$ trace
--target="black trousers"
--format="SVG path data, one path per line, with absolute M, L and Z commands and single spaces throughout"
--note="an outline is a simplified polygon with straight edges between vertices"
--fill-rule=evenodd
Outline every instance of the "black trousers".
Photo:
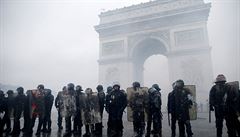
M 59 128 L 62 127 L 62 119 L 59 109 L 58 112 L 58 123 L 57 124 Z
M 43 122 L 43 129 L 46 130 L 46 129 L 50 130 L 51 128 L 51 122 L 52 124 L 51 117 L 51 112 L 49 112 L 45 114 Z
M 71 119 L 72 116 L 67 116 L 69 117 L 65 117 L 65 125 L 66 133 L 71 133 L 71 128 L 72 130 L 71 126 L 72 128 Z
M 192 137 L 193 134 L 191 128 L 190 120 L 186 120 L 184 121 L 180 120 L 178 121 L 179 129 L 179 133 L 180 137 L 185 137 L 185 130 L 186 128 L 187 135 L 188 137 Z
M 39 114 L 41 115 L 38 115 L 39 123 L 38 122 L 37 132 L 40 132 L 43 124 L 44 119 L 44 115 L 43 114 Z M 32 122 L 31 127 L 31 132 L 33 128 L 34 127 L 37 116 L 33 116 L 31 120 L 31 124 Z
M 145 126 L 145 120 L 144 111 L 133 111 L 133 122 L 134 132 L 138 134 L 136 135 L 142 135 L 144 134 Z
M 15 111 L 14 114 L 14 121 L 13 132 L 18 133 L 20 132 L 20 121 L 21 115 L 23 111 L 24 110 L 18 110 L 20 111 Z

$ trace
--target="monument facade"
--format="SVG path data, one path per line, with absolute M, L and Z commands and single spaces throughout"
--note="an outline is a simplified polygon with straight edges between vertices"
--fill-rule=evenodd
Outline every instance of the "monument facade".
M 115 10 L 104 12 L 99 15 L 100 19 L 99 25 L 95 26 L 95 30 L 99 33 L 100 48 L 99 53 L 99 83 L 107 86 L 117 81 L 125 88 L 131 85 L 133 81 L 143 82 L 143 65 L 146 59 L 152 55 L 159 54 L 166 56 L 168 60 L 169 76 L 170 82 L 173 82 L 178 79 L 183 79 L 187 85 L 196 85 L 197 92 L 197 96 L 205 99 L 208 97 L 208 93 L 213 81 L 213 77 L 211 57 L 211 48 L 208 41 L 207 22 L 211 5 L 211 4 L 202 2 L 204 0 L 157 0 Z

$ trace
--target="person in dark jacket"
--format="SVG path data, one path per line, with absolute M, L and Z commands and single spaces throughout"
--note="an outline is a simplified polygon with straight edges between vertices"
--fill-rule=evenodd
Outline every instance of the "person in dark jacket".
M 14 94 L 13 90 L 8 90 L 7 92 L 7 96 L 8 95 L 6 99 L 6 103 L 7 107 L 6 106 L 7 110 L 6 108 L 5 114 L 3 118 L 4 125 L 6 125 L 6 129 L 2 132 L 6 132 L 6 134 L 9 134 L 11 131 L 11 119 L 10 119 L 13 113 L 14 107 Z
M 32 93 L 31 95 L 31 90 L 27 90 L 26 93 L 26 97 L 24 103 L 24 112 L 23 114 L 24 118 L 24 122 L 22 130 L 25 135 L 30 134 L 31 134 L 31 115 L 30 117 L 31 113 L 30 115 L 31 110 L 30 112 L 31 108 L 31 99 Z
M 76 96 L 75 94 L 76 98 L 76 108 L 77 108 L 75 117 L 74 117 L 73 132 L 75 135 L 80 135 L 81 137 L 82 131 L 82 125 L 83 127 L 81 115 L 81 110 L 80 97 L 81 99 L 80 95 L 81 97 L 84 93 L 82 92 L 83 90 L 81 86 L 79 85 L 77 85 L 76 88 Z
M 20 134 L 20 119 L 22 114 L 24 110 L 24 107 L 25 103 L 24 105 L 26 98 L 26 96 L 25 96 L 23 87 L 18 87 L 17 89 L 17 93 L 18 93 L 14 101 L 14 124 L 13 128 L 12 135 L 16 135 Z
M 193 103 L 193 98 L 189 89 L 185 88 L 184 87 L 184 81 L 182 80 L 178 80 L 174 83 L 176 84 L 171 101 L 174 101 L 170 103 L 172 104 L 171 113 L 175 118 L 178 122 L 179 130 L 179 136 L 181 137 L 185 137 L 185 130 L 186 128 L 187 135 L 188 137 L 192 137 L 193 133 L 192 132 L 190 120 L 189 109 L 189 107 L 190 109 Z
M 42 131 L 45 132 L 50 133 L 51 131 L 51 123 L 52 125 L 51 116 L 51 112 L 53 104 L 54 98 L 54 96 L 50 93 L 53 92 L 49 89 L 45 89 L 45 98 L 44 96 L 45 104 L 45 112 L 43 124 L 43 128 Z
M 176 135 L 176 123 L 177 119 L 176 121 L 175 106 L 175 97 L 176 87 L 176 83 L 175 81 L 172 85 L 173 90 L 168 95 L 168 101 L 167 105 L 168 111 L 168 115 L 171 114 L 171 133 L 172 131 L 171 136 L 171 137 L 175 137 Z
M 160 92 L 161 90 L 158 84 L 153 84 L 151 88 L 149 89 L 148 94 L 149 92 L 148 107 L 148 117 L 147 128 L 147 132 L 146 137 L 150 137 L 151 127 L 151 123 L 153 123 L 153 136 L 156 137 L 162 137 L 162 121 L 161 104 L 162 106 L 161 94 Z
M 105 109 L 107 109 L 109 114 L 109 118 L 108 125 L 109 133 L 108 137 L 122 137 L 123 133 L 123 123 L 122 118 L 125 107 L 126 109 L 127 103 L 127 96 L 125 92 L 126 91 L 120 90 L 120 85 L 118 84 L 114 84 L 113 86 L 113 90 L 110 94 L 110 99 L 107 103 L 108 108 Z
M 112 86 L 108 86 L 107 89 L 106 102 L 105 101 L 106 105 L 105 103 L 105 109 L 107 113 L 109 113 L 109 109 L 108 111 L 109 106 L 109 102 L 111 98 L 110 92 L 111 93 L 113 89 Z M 111 127 L 107 127 L 107 134 L 108 136 L 110 132 L 109 128 Z M 109 120 L 110 120 L 108 116 L 108 119 L 107 123 L 111 122 Z
M 101 120 L 102 121 L 104 107 L 105 105 L 105 94 L 103 90 L 103 86 L 102 85 L 98 85 L 96 88 L 98 93 L 97 94 L 99 101 L 100 110 Z M 96 123 L 95 126 L 96 129 L 95 134 L 98 136 L 102 136 L 102 129 L 103 127 L 102 122 L 100 123 Z
M 65 85 L 62 89 L 62 91 L 59 91 L 55 100 L 55 106 L 58 112 L 58 116 L 57 120 L 58 130 L 62 130 L 63 129 L 62 122 L 62 117 L 60 111 L 61 113 L 61 107 L 59 107 L 63 105 L 62 94 L 64 91 L 65 93 L 67 89 Z
M 226 78 L 223 74 L 219 74 L 216 79 L 215 84 L 211 89 L 210 91 L 209 98 L 210 109 L 211 111 L 215 111 L 216 125 L 217 133 L 217 137 L 222 137 L 222 134 L 223 122 L 225 118 L 227 128 L 228 130 L 228 136 L 231 137 L 236 137 L 237 127 L 237 123 L 239 115 L 237 108 L 237 98 L 239 97 L 239 93 L 234 91 L 230 85 L 226 84 Z

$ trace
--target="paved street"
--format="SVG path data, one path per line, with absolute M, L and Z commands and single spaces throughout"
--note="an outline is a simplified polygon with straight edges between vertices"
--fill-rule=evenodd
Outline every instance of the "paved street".
M 208 114 L 206 113 L 199 113 L 198 116 L 198 120 L 194 121 L 191 121 L 192 127 L 192 129 L 194 133 L 194 137 L 215 137 L 215 126 L 214 117 L 212 113 L 212 123 L 208 123 Z M 40 136 L 45 137 L 56 137 L 56 136 L 60 137 L 64 134 L 64 130 L 61 131 L 63 132 L 58 132 L 57 123 L 56 118 L 57 120 L 56 111 L 57 110 L 53 110 L 52 121 L 53 119 L 52 126 L 52 130 L 51 134 L 43 134 Z M 127 121 L 126 114 L 125 112 L 124 115 L 124 137 L 131 137 L 133 134 L 133 130 L 132 123 Z M 170 127 L 168 126 L 167 115 L 165 112 L 163 115 L 163 137 L 170 137 L 171 133 Z M 103 120 L 104 125 L 103 136 L 106 137 L 106 130 L 107 114 L 105 113 Z M 38 122 L 37 121 L 34 130 L 33 136 L 35 136 L 36 128 Z M 226 133 L 226 127 L 224 127 L 224 132 L 223 137 L 227 136 Z M 84 127 L 83 129 L 83 134 L 84 132 Z M 20 137 L 22 136 L 21 134 Z M 63 124 L 64 126 L 64 123 Z

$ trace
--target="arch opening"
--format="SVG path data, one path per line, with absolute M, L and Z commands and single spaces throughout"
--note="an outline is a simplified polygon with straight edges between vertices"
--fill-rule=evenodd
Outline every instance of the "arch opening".
M 161 55 L 167 59 L 165 55 L 166 55 L 167 50 L 165 46 L 160 40 L 151 38 L 147 38 L 149 39 L 146 39 L 137 44 L 133 51 L 132 57 L 133 61 L 133 79 L 134 81 L 138 81 L 142 84 L 145 84 L 144 79 L 144 64 L 146 60 L 150 57 L 154 55 Z M 158 71 L 157 69 L 156 72 Z M 169 78 L 169 75 L 168 76 Z

